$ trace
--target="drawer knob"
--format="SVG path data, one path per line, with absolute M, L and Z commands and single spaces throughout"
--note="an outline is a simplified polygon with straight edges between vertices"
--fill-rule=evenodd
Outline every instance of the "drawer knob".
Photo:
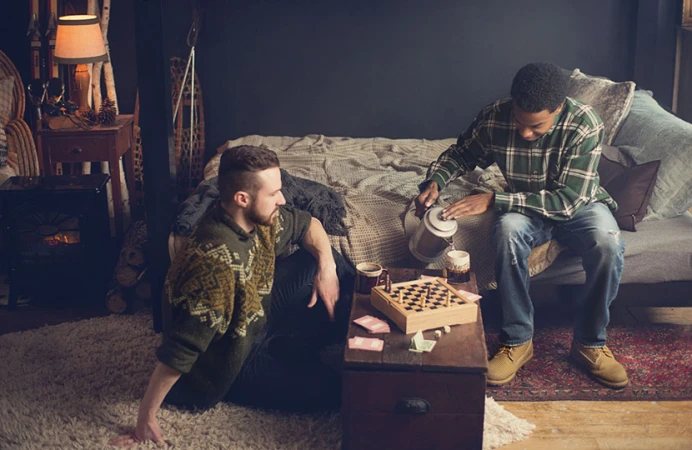
M 397 402 L 394 410 L 398 413 L 419 415 L 426 414 L 430 411 L 430 403 L 426 400 L 421 398 L 413 397 L 401 397 Z
M 79 154 L 83 152 L 82 148 L 76 147 L 72 149 L 72 154 Z

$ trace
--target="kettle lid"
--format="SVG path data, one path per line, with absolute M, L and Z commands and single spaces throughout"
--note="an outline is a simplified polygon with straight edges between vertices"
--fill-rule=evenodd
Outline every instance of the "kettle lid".
M 449 236 L 455 233 L 457 229 L 458 225 L 456 220 L 444 220 L 441 215 L 444 208 L 440 207 L 435 207 L 428 210 L 426 214 L 427 221 L 433 229 L 431 231 L 437 234 Z

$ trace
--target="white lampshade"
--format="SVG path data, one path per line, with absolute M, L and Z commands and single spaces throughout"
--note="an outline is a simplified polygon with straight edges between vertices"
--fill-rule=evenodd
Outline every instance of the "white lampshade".
M 95 15 L 73 15 L 60 17 L 58 23 L 54 58 L 58 63 L 67 64 L 84 64 L 107 60 L 107 55 L 98 19 Z

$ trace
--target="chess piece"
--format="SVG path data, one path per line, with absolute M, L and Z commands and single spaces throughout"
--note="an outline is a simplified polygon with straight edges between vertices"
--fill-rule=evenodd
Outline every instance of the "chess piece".
M 449 291 L 447 291 L 446 300 L 446 307 L 450 307 L 451 299 L 451 292 Z
M 402 289 L 400 290 L 399 291 L 399 295 L 398 300 L 399 298 L 399 303 L 402 304 L 403 302 L 403 289 Z
M 392 286 L 391 285 L 391 279 L 389 273 L 390 272 L 386 272 L 385 277 L 385 292 L 390 293 L 391 293 Z

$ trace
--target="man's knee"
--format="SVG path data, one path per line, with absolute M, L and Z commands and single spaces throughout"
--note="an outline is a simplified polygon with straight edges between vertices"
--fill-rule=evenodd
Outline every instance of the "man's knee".
M 532 244 L 532 239 L 529 231 L 530 223 L 530 219 L 526 216 L 516 213 L 506 213 L 501 215 L 497 218 L 493 228 L 493 242 L 496 252 L 507 251 L 514 252 L 516 258 L 516 253 L 522 250 L 528 249 L 529 251 Z
M 516 213 L 505 213 L 498 216 L 495 221 L 493 231 L 496 236 L 508 236 L 513 233 L 523 233 L 530 227 L 530 218 L 522 214 Z
M 612 230 L 601 230 L 594 234 L 594 244 L 591 250 L 591 252 L 597 255 L 603 260 L 615 262 L 623 258 L 625 247 L 625 242 L 619 229 L 614 229 Z

